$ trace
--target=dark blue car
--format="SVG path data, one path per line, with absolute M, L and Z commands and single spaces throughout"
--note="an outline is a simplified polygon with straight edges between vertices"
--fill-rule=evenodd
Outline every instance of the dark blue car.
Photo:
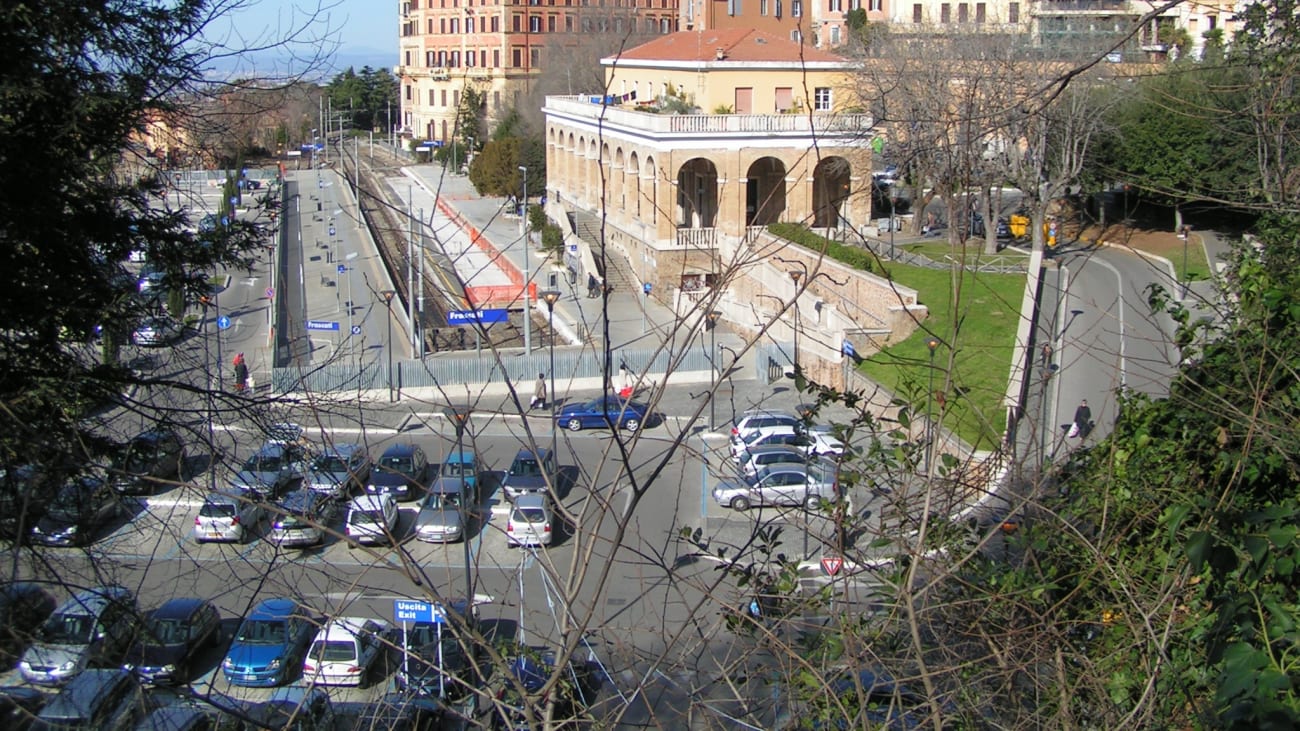
M 583 403 L 565 405 L 556 416 L 557 425 L 573 431 L 578 431 L 585 428 L 607 428 L 613 426 L 631 431 L 635 431 L 640 428 L 646 418 L 648 407 L 643 404 L 631 401 L 624 401 L 616 396 L 602 396 Z
M 414 500 L 424 496 L 428 482 L 429 465 L 425 452 L 418 445 L 404 443 L 392 445 L 385 450 L 372 471 L 366 486 L 366 492 L 373 495 L 390 494 L 398 501 Z
M 223 671 L 230 684 L 249 687 L 268 687 L 280 685 L 292 680 L 302 667 L 305 655 L 320 623 L 303 607 L 293 600 L 285 598 L 270 598 L 262 601 L 248 614 L 241 624 L 222 664 Z

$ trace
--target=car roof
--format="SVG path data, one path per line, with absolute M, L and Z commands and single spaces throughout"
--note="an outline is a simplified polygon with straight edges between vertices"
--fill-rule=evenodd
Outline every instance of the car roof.
M 384 506 L 393 503 L 392 497 L 387 494 L 377 495 L 368 494 L 353 498 L 349 506 L 350 510 L 371 511 L 375 511 L 382 510 Z
M 407 457 L 411 456 L 417 451 L 417 447 L 412 443 L 398 443 L 389 446 L 383 453 L 382 458 L 401 457 Z
M 328 497 L 312 490 L 300 488 L 286 494 L 278 503 L 279 506 L 287 511 L 305 510 L 325 501 Z
M 466 478 L 462 476 L 451 477 L 445 476 L 437 478 L 427 489 L 427 492 L 439 494 L 458 494 L 462 492 L 461 487 Z
M 292 599 L 276 597 L 265 599 L 258 603 L 248 615 L 249 620 L 283 620 L 292 616 L 298 610 L 298 604 Z
M 207 600 L 195 597 L 180 597 L 169 600 L 149 613 L 149 618 L 160 619 L 184 619 L 190 617 L 203 606 L 208 604 Z
M 364 454 L 365 450 L 361 445 L 352 443 L 335 443 L 326 446 L 321 453 L 324 456 L 337 456 L 345 458 L 349 458 L 358 454 Z
M 268 441 L 261 445 L 254 456 L 279 456 L 287 453 L 287 448 L 284 443 L 275 441 Z
M 316 640 L 345 639 L 350 639 L 365 629 L 366 624 L 373 622 L 381 632 L 389 627 L 385 620 L 354 616 L 345 617 L 336 617 L 323 626 L 316 634 Z
M 149 443 L 155 443 L 174 436 L 174 432 L 169 429 L 158 427 L 141 432 L 132 439 L 132 442 Z
M 471 464 L 475 462 L 477 458 L 475 452 L 471 451 L 455 451 L 448 454 L 444 462 L 446 464 Z
M 778 453 L 796 455 L 802 458 L 807 457 L 807 452 L 800 448 L 789 444 L 766 444 L 752 447 L 746 450 L 752 458 L 762 455 Z
M 550 456 L 551 452 L 548 448 L 542 448 L 532 449 L 527 447 L 519 449 L 515 456 L 516 460 L 522 459 L 538 461 Z
M 128 589 L 118 586 L 105 586 L 79 592 L 60 605 L 55 612 L 65 614 L 98 613 L 112 602 L 130 602 L 133 598 L 131 593 Z
M 88 668 L 75 675 L 57 696 L 43 710 L 41 716 L 50 719 L 81 718 L 89 715 L 95 701 L 103 695 L 105 689 L 132 676 L 130 671 L 120 668 Z
M 149 729 L 153 731 L 171 731 L 193 727 L 195 722 L 209 717 L 209 713 L 202 708 L 179 704 L 170 704 L 154 710 L 134 728 L 138 729 Z
M 517 508 L 534 508 L 547 507 L 549 504 L 549 499 L 544 493 L 525 493 L 515 498 L 514 505 Z
M 210 504 L 242 504 L 248 501 L 232 493 L 217 491 L 208 492 L 205 498 L 205 503 Z
M 750 409 L 742 412 L 741 419 L 752 417 L 780 417 L 798 421 L 798 417 L 787 412 L 771 409 Z

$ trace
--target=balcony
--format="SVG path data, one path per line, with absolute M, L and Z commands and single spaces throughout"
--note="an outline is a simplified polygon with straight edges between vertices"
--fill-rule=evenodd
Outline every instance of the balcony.
M 1073 15 L 1114 14 L 1118 13 L 1125 14 L 1130 13 L 1136 15 L 1137 11 L 1131 9 L 1128 0 L 1041 0 L 1033 5 L 1034 14 L 1040 16 Z
M 875 123 L 871 115 L 817 113 L 811 116 L 804 114 L 767 114 L 729 115 L 695 114 L 690 115 L 658 114 L 602 104 L 600 97 L 576 96 L 548 96 L 544 109 L 544 113 L 578 121 L 594 122 L 601 120 L 604 125 L 652 133 L 660 139 L 708 136 L 746 138 L 756 135 L 797 138 L 815 135 L 846 140 L 857 139 Z

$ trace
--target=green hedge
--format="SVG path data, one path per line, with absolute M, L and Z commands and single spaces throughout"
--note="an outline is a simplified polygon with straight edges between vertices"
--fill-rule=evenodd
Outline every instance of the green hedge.
M 875 262 L 871 252 L 835 242 L 815 233 L 802 224 L 786 223 L 775 223 L 768 226 L 768 231 L 775 236 L 783 238 L 815 251 L 825 251 L 827 257 L 854 268 L 868 272 L 875 272 Z

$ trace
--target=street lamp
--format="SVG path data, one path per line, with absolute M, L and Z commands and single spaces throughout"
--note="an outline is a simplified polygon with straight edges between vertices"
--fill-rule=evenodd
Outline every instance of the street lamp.
M 552 441 L 551 450 L 553 457 L 557 452 L 556 420 L 554 416 L 554 406 L 557 395 L 555 389 L 555 367 L 554 354 L 555 334 L 553 322 L 554 305 L 561 296 L 561 291 L 549 289 L 539 294 L 548 307 L 548 328 L 550 333 L 549 356 L 550 389 L 549 394 L 552 406 L 551 431 Z
M 793 377 L 797 380 L 799 373 L 798 352 L 799 316 L 799 289 L 798 291 L 799 282 L 803 274 L 802 270 L 791 270 L 788 273 L 795 287 L 795 291 L 793 300 L 794 308 L 793 345 Z
M 933 421 L 931 413 L 931 404 L 934 393 L 933 387 L 934 373 L 933 363 L 936 351 L 940 343 L 937 338 L 930 338 L 926 343 L 929 353 L 929 382 L 927 395 L 926 428 L 926 466 L 927 476 L 932 475 L 932 469 L 934 434 Z
M 716 325 L 722 314 L 719 310 L 713 310 L 707 313 L 707 327 L 710 332 L 710 361 L 713 378 L 713 387 L 709 395 L 710 415 L 710 429 L 716 428 L 716 411 L 715 404 L 719 378 L 716 363 L 717 354 L 716 337 Z
M 392 342 L 391 311 L 391 305 L 394 298 L 397 293 L 393 290 L 384 290 L 379 293 L 386 305 L 387 313 L 387 336 L 385 348 L 387 352 L 388 366 L 388 383 L 390 395 L 390 402 L 394 402 L 393 377 Z
M 523 275 L 524 325 L 525 355 L 531 355 L 531 325 L 529 287 L 530 281 L 528 216 L 527 218 L 528 184 L 528 167 L 520 165 L 517 169 L 523 173 L 523 205 L 521 209 L 521 229 L 523 236 L 523 246 L 524 252 Z

